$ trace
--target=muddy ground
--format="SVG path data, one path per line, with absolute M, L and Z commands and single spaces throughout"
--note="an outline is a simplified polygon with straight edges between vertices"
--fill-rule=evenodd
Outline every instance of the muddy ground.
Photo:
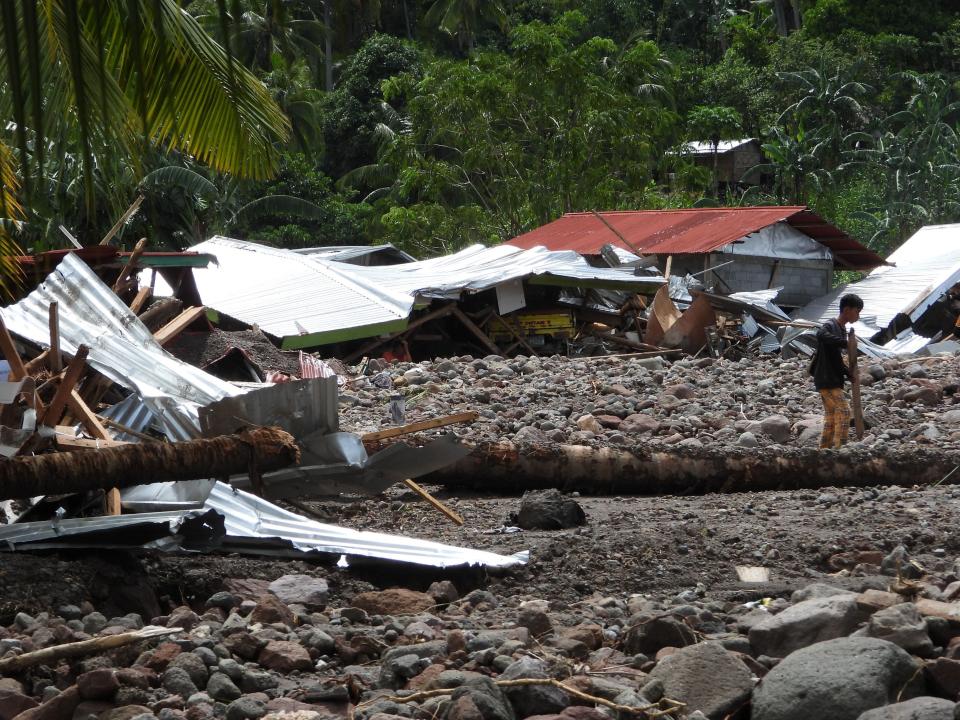
M 229 578 L 274 578 L 297 571 L 327 577 L 332 598 L 347 601 L 359 591 L 398 585 L 424 590 L 436 578 L 451 577 L 462 593 L 481 585 L 501 595 L 520 594 L 572 603 L 591 597 L 637 593 L 666 598 L 699 588 L 712 598 L 745 601 L 765 596 L 781 596 L 830 574 L 830 582 L 857 588 L 890 581 L 872 577 L 876 570 L 868 565 L 855 567 L 854 551 L 888 551 L 902 542 L 916 561 L 929 566 L 951 564 L 960 554 L 960 540 L 954 531 L 960 518 L 960 488 L 943 486 L 923 488 L 834 489 L 708 495 L 691 497 L 578 497 L 587 517 L 587 525 L 567 530 L 504 532 L 519 504 L 519 497 L 454 494 L 439 487 L 429 488 L 466 518 L 458 528 L 406 489 L 394 488 L 382 499 L 348 499 L 301 504 L 320 518 L 355 528 L 409 535 L 506 554 L 530 550 L 530 564 L 493 575 L 471 572 L 358 566 L 348 571 L 335 568 L 330 557 L 310 560 L 208 555 L 180 556 L 82 551 L 0 555 L 0 624 L 19 611 L 36 612 L 89 598 L 99 609 L 114 603 L 117 612 L 140 612 L 149 618 L 183 602 L 201 603 Z M 738 582 L 734 565 L 763 565 L 771 570 L 770 584 L 749 585 Z

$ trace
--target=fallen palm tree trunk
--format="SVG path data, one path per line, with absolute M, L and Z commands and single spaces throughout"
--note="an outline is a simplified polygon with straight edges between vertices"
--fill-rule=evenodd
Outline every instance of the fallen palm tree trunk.
M 61 494 L 99 489 L 122 488 L 174 480 L 226 477 L 232 474 L 249 473 L 255 475 L 300 463 L 300 451 L 291 435 L 276 427 L 248 429 L 232 435 L 174 443 L 145 443 L 106 448 L 94 451 L 52 453 L 30 457 L 17 457 L 0 462 L 0 499 L 14 499 L 46 494 Z
M 594 493 L 689 494 L 826 487 L 830 486 L 917 485 L 960 481 L 960 473 L 951 474 L 960 464 L 960 454 L 918 449 L 894 452 L 868 452 L 864 450 L 822 451 L 814 449 L 781 447 L 764 450 L 694 448 L 665 450 L 641 448 L 631 450 L 555 444 L 517 446 L 510 442 L 479 444 L 469 456 L 444 469 L 423 478 L 423 482 L 506 492 L 553 487 L 569 491 L 577 490 Z

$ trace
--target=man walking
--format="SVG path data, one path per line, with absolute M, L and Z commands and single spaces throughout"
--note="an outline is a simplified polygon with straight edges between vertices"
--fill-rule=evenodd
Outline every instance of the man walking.
M 821 327 L 817 333 L 817 348 L 811 369 L 815 385 L 821 396 L 824 408 L 823 429 L 820 442 L 820 448 L 838 448 L 847 441 L 849 432 L 850 410 L 843 391 L 844 384 L 850 373 L 841 355 L 841 349 L 847 345 L 847 335 L 845 325 L 857 321 L 864 306 L 863 300 L 858 295 L 846 294 L 840 300 L 838 317 L 830 320 Z

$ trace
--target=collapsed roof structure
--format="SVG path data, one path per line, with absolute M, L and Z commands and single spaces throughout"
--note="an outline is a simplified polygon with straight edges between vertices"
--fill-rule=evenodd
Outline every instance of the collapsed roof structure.
M 917 323 L 935 304 L 943 302 L 948 291 L 960 282 L 960 224 L 924 226 L 887 257 L 887 264 L 877 268 L 861 280 L 839 286 L 796 311 L 794 315 L 795 319 L 822 323 L 839 313 L 839 299 L 846 293 L 858 294 L 864 301 L 864 309 L 859 322 L 855 324 L 857 333 L 864 337 L 886 342 Z

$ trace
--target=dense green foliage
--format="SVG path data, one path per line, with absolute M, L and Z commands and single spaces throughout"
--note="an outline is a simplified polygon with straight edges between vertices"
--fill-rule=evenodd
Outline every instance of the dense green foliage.
M 287 246 L 392 242 L 421 255 L 510 238 L 568 212 L 620 208 L 688 207 L 697 204 L 808 204 L 849 232 L 883 252 L 924 224 L 960 221 L 960 93 L 960 8 L 947 0 L 876 0 L 561 0 L 200 0 L 185 7 L 264 87 L 290 120 L 290 138 L 273 142 L 278 171 L 271 179 L 239 178 L 170 142 L 157 145 L 134 169 L 105 155 L 93 179 L 109 201 L 88 209 L 76 201 L 85 166 L 82 148 L 68 147 L 46 162 L 56 163 L 58 182 L 42 201 L 26 202 L 30 241 L 53 241 L 57 224 L 84 225 L 92 235 L 110 226 L 120 207 L 144 192 L 144 211 L 124 230 L 126 242 L 146 233 L 155 243 L 183 247 L 216 232 Z M 760 138 L 766 159 L 736 183 L 719 181 L 716 150 L 721 139 Z M 693 139 L 713 146 L 713 157 L 696 161 L 684 148 Z

